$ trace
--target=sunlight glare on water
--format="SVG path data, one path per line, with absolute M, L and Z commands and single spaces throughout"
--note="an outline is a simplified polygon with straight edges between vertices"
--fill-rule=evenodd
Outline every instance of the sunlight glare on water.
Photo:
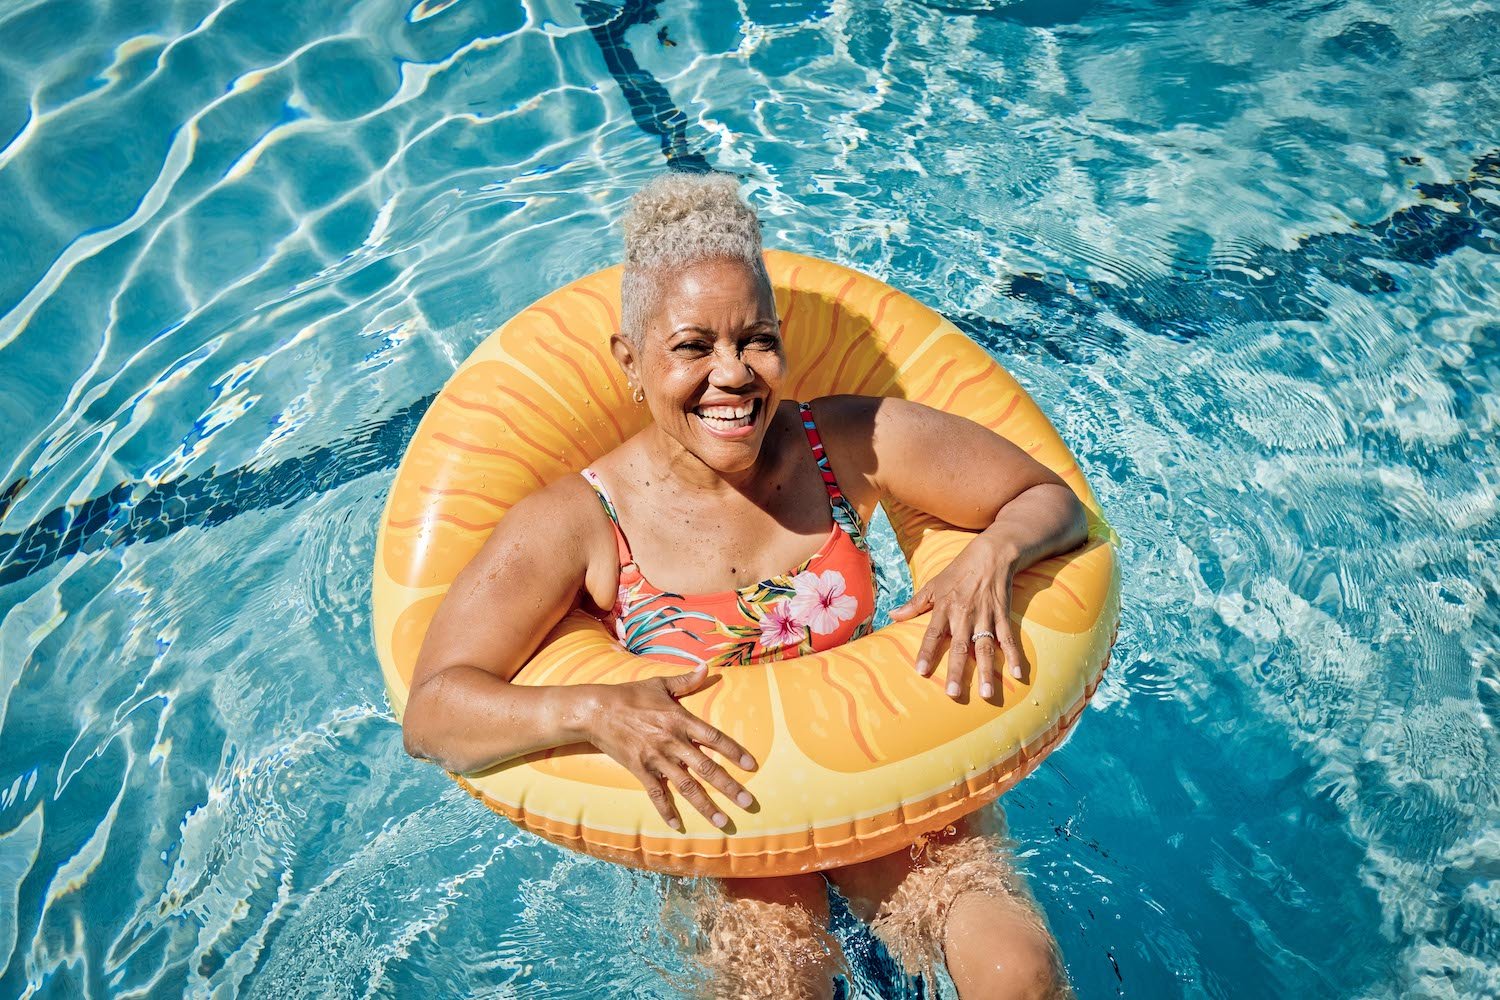
M 372 649 L 368 592 L 376 523 L 400 453 L 431 396 L 486 333 L 548 290 L 618 260 L 624 201 L 660 170 L 717 168 L 740 175 L 771 245 L 830 258 L 899 286 L 948 316 L 1007 366 L 1055 420 L 1123 539 L 1124 611 L 1112 667 L 1072 740 L 1003 800 L 1020 857 L 1082 997 L 1500 996 L 1496 716 L 1500 709 L 1500 257 L 1500 13 L 1491 2 L 812 2 L 273 3 L 0 1 L 0 976 L 0 996 L 687 996 L 689 960 L 661 922 L 661 880 L 564 852 L 510 826 L 402 748 Z M 836 911 L 857 997 L 954 995 L 903 979 L 866 929 Z M 905 599 L 898 551 L 881 528 L 883 612 Z

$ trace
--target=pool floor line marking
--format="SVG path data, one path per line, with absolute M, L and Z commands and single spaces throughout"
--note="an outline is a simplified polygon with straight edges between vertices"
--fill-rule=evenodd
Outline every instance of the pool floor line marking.
M 1110 311 L 1145 332 L 1185 342 L 1214 330 L 1201 315 L 1204 295 L 1182 293 L 1183 286 L 1235 294 L 1213 296 L 1219 309 L 1239 309 L 1231 324 L 1326 318 L 1309 288 L 1318 277 L 1369 295 L 1400 290 L 1397 277 L 1367 262 L 1372 258 L 1426 266 L 1465 247 L 1500 256 L 1500 148 L 1479 155 L 1465 179 L 1413 185 L 1420 200 L 1371 225 L 1304 237 L 1290 250 L 1266 247 L 1234 265 L 1206 264 L 1192 283 L 1168 275 L 1121 286 L 1059 274 L 1019 273 L 1002 278 L 1006 296 L 1086 320 Z M 81 551 L 159 540 L 190 526 L 211 526 L 245 512 L 296 503 L 367 474 L 396 466 L 435 392 L 417 400 L 348 441 L 322 446 L 264 469 L 243 468 L 160 483 L 132 502 L 145 483 L 124 483 L 83 503 L 55 508 L 17 533 L 0 532 L 0 588 Z M 580 0 L 578 7 L 638 125 L 646 133 L 660 137 L 669 168 L 697 172 L 713 169 L 688 141 L 688 117 L 674 105 L 664 86 L 638 65 L 623 36 L 629 28 L 656 20 L 656 0 L 629 0 L 619 8 L 594 0 Z M 1033 331 L 973 313 L 956 313 L 945 318 L 989 351 L 1042 350 L 1067 363 L 1078 361 L 1073 338 L 1035 336 Z M 24 475 L 0 490 L 0 527 L 29 481 Z M 1085 350 L 1103 351 L 1124 341 L 1110 324 L 1098 324 L 1101 338 Z

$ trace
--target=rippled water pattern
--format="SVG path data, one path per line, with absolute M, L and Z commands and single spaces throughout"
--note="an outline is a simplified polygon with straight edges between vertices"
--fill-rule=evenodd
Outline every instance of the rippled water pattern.
M 521 835 L 401 749 L 371 648 L 367 582 L 377 516 L 407 436 L 435 389 L 487 332 L 546 290 L 616 260 L 624 199 L 666 165 L 736 171 L 765 217 L 768 241 L 868 270 L 933 304 L 1004 360 L 1056 420 L 1124 538 L 1125 610 L 1114 664 L 1075 737 L 1005 800 L 1022 859 L 1083 997 L 1469 997 L 1500 994 L 1500 886 L 1496 719 L 1500 706 L 1500 308 L 1500 13 L 1493 2 L 971 2 L 515 3 L 462 0 L 356 4 L 0 0 L 0 996 L 669 997 L 686 960 L 658 930 L 659 884 Z M 857 964 L 850 996 L 951 995 L 951 985 L 900 982 L 871 938 L 842 913 L 837 926 Z

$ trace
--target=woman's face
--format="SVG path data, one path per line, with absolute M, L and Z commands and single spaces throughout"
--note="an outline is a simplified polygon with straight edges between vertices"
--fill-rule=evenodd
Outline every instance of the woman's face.
M 625 342 L 621 364 L 643 390 L 655 423 L 703 462 L 723 474 L 752 468 L 780 399 L 786 364 L 774 299 L 770 287 L 741 262 L 713 260 L 686 267 L 663 277 L 656 304 L 635 352 Z

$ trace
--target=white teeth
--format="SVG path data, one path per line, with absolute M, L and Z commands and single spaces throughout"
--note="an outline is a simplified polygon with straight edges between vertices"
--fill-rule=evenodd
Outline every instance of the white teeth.
M 723 419 L 736 419 L 750 415 L 753 410 L 753 403 L 748 403 L 739 407 L 721 406 L 701 407 L 696 411 L 701 416 L 711 416 Z
M 731 406 L 719 406 L 699 407 L 693 411 L 710 426 L 725 430 L 739 427 L 748 426 L 755 411 L 755 400 L 737 407 Z

